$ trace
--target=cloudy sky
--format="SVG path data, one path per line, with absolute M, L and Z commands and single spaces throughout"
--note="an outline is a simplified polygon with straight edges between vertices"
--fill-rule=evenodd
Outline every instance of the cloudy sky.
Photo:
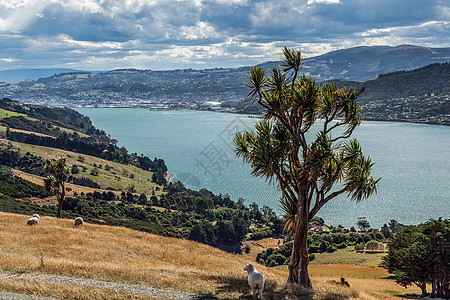
M 279 58 L 283 46 L 301 48 L 305 57 L 320 55 L 329 51 L 357 46 L 412 44 L 433 47 L 450 47 L 450 0 L 97 0 L 0 0 L 0 70 L 23 68 L 49 68 L 58 67 L 88 70 L 106 70 L 118 68 L 166 69 L 187 68 L 201 69 L 205 68 L 245 66 Z

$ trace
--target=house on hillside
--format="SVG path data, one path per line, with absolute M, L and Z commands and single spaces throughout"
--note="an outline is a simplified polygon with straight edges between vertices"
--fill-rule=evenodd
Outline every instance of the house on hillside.
M 309 229 L 312 232 L 322 232 L 326 231 L 321 227 L 323 226 L 317 225 L 311 225 Z

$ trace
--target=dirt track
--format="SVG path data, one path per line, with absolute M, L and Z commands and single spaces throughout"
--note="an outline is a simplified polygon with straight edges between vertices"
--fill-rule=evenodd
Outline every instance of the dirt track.
M 119 284 L 102 281 L 97 281 L 86 279 L 40 274 L 17 274 L 4 271 L 0 271 L 0 280 L 6 280 L 9 278 L 21 278 L 39 280 L 50 282 L 54 282 L 73 285 L 83 286 L 88 288 L 91 287 L 111 289 L 122 292 L 139 294 L 143 294 L 163 299 L 197 300 L 201 300 L 216 299 L 216 298 L 197 296 L 185 293 L 151 288 L 143 286 Z M 56 299 L 54 298 L 39 298 L 27 295 L 14 294 L 0 291 L 0 299 L 22 300 L 51 299 Z

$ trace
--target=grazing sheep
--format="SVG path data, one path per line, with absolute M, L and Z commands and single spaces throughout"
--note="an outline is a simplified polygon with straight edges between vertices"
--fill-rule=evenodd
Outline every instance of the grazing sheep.
M 29 226 L 38 225 L 39 223 L 40 216 L 37 214 L 33 214 L 33 216 L 27 220 L 26 225 Z
M 83 221 L 82 217 L 78 217 L 74 219 L 74 227 L 84 226 L 83 225 Z
M 264 287 L 265 281 L 265 279 L 263 275 L 259 272 L 256 269 L 251 263 L 248 263 L 244 268 L 248 273 L 248 282 L 250 286 L 252 289 L 253 299 L 257 299 L 256 293 L 259 292 L 260 299 L 262 299 L 262 291 Z

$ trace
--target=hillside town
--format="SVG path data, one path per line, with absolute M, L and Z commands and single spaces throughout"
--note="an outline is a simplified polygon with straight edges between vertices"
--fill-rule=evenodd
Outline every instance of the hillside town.
M 426 95 L 419 97 L 415 96 L 400 98 L 385 99 L 366 101 L 360 104 L 363 114 L 363 119 L 368 120 L 394 121 L 420 123 L 425 124 L 450 125 L 450 112 L 449 114 L 450 97 L 449 93 L 444 95 L 434 95 L 426 96 Z

